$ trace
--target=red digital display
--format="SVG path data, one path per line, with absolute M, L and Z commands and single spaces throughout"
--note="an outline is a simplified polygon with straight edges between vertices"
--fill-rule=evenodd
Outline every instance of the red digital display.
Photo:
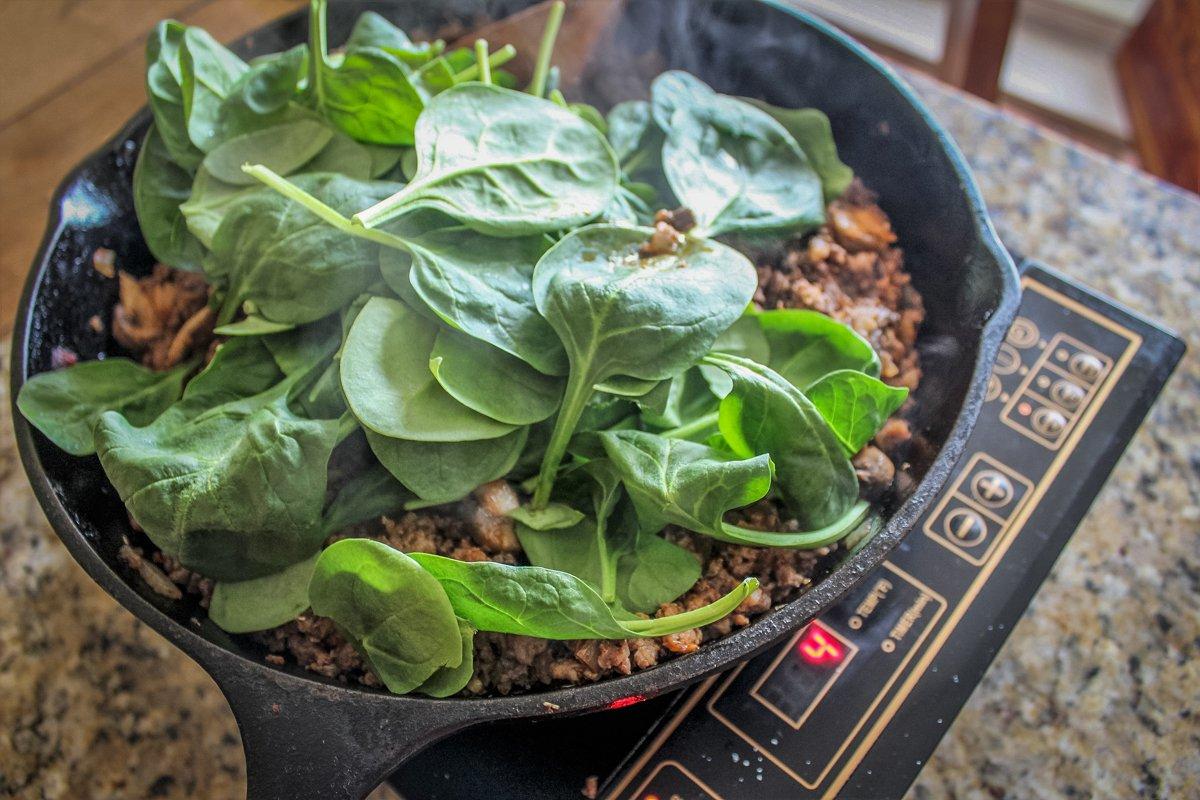
M 619 698 L 613 701 L 608 705 L 607 709 L 619 709 L 634 705 L 643 701 L 646 699 L 645 695 L 637 694 Z
M 841 642 L 826 629 L 818 623 L 813 622 L 805 631 L 798 641 L 795 650 L 802 660 L 810 664 L 823 666 L 839 664 L 845 656 L 845 649 Z

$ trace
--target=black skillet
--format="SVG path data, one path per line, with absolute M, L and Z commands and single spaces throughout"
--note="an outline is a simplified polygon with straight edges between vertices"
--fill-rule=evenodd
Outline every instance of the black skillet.
M 885 528 L 802 597 L 732 635 L 656 668 L 600 683 L 506 697 L 436 700 L 341 685 L 291 667 L 270 666 L 255 647 L 214 627 L 191 599 L 172 601 L 155 594 L 116 558 L 122 535 L 131 534 L 123 508 L 95 460 L 65 456 L 13 411 L 20 452 L 34 490 L 53 527 L 79 564 L 111 595 L 204 667 L 226 694 L 241 729 L 251 798 L 360 798 L 424 746 L 467 726 L 493 720 L 588 712 L 660 694 L 745 660 L 816 616 L 883 560 L 937 493 L 955 462 L 980 408 L 994 355 L 1017 307 L 1016 271 L 998 241 L 960 152 L 907 86 L 876 57 L 822 22 L 770 2 L 638 0 L 627 5 L 613 35 L 584 74 L 582 93 L 601 106 L 644 93 L 647 80 L 663 68 L 690 70 L 722 92 L 758 97 L 783 106 L 817 106 L 830 115 L 841 155 L 876 192 L 899 234 L 916 287 L 923 293 L 928 313 L 920 344 L 926 376 L 917 393 L 917 428 L 938 448 L 914 492 L 891 513 Z M 89 266 L 94 247 L 111 247 L 125 269 L 147 270 L 152 262 L 138 231 L 130 191 L 132 168 L 149 117 L 145 110 L 63 181 L 52 203 L 49 226 L 27 282 L 16 324 L 12 364 L 12 398 L 29 375 L 50 369 L 52 348 L 61 344 L 90 359 L 111 345 L 86 324 L 94 313 L 107 320 L 116 289 Z M 435 30 L 454 19 L 469 25 L 509 15 L 529 1 L 414 0 L 398 5 L 371 4 L 407 30 Z M 281 50 L 305 39 L 305 18 L 300 13 L 269 25 L 234 46 L 245 55 Z M 331 41 L 340 42 L 365 4 L 335 2 L 331 11 Z

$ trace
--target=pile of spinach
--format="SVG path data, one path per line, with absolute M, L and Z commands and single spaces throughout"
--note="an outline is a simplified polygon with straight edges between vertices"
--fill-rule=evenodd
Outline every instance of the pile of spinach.
M 756 270 L 746 256 L 712 237 L 730 233 L 796 235 L 822 223 L 824 200 L 845 190 L 851 172 L 838 160 L 828 120 L 816 109 L 789 110 L 718 94 L 689 74 L 668 71 L 653 82 L 650 100 L 621 103 L 606 117 L 552 88 L 551 50 L 563 8 L 553 6 L 531 83 L 524 91 L 501 69 L 513 48 L 447 50 L 443 42 L 415 42 L 376 13 L 364 13 L 340 52 L 329 52 L 325 0 L 312 0 L 309 43 L 246 63 L 200 29 L 163 21 L 147 42 L 146 86 L 153 118 L 134 171 L 134 199 L 145 240 L 158 260 L 207 278 L 224 342 L 202 370 L 197 358 L 158 374 L 120 357 L 35 376 L 17 398 L 20 411 L 71 455 L 96 455 L 134 520 L 161 550 L 217 582 L 209 615 L 222 628 L 239 634 L 283 624 L 308 608 L 333 619 L 390 690 L 442 696 L 458 692 L 471 676 L 474 632 L 484 630 L 558 639 L 660 636 L 712 623 L 734 610 L 758 585 L 752 578 L 710 605 L 672 617 L 646 618 L 690 589 L 701 574 L 698 557 L 660 535 L 671 524 L 718 540 L 758 546 L 817 547 L 845 537 L 866 518 L 850 460 L 906 397 L 882 383 L 874 350 L 850 329 L 813 311 L 755 311 Z M 524 483 L 532 498 L 512 514 L 529 566 L 460 562 L 359 539 L 323 544 L 348 525 L 386 512 L 457 501 L 485 482 L 504 477 Z M 761 532 L 729 523 L 726 514 L 769 495 L 778 497 L 805 531 Z M 688 206 L 700 223 L 674 250 L 645 255 L 654 208 Z M 345 449 L 366 465 L 330 493 L 331 458 Z

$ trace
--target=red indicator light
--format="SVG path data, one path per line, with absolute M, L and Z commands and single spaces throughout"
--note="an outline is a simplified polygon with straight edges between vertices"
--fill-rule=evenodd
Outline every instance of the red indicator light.
M 643 800 L 660 800 L 658 794 L 648 794 L 644 796 Z
M 1023 416 L 1029 416 L 1032 412 L 1032 407 L 1030 403 L 1026 402 L 1021 402 L 1017 408 L 1019 414 Z
M 638 694 L 620 698 L 613 701 L 608 705 L 607 709 L 618 709 L 634 705 L 643 701 L 646 699 L 645 695 Z
M 809 626 L 798 642 L 796 649 L 801 658 L 810 664 L 819 665 L 837 664 L 843 660 L 844 650 L 840 642 L 823 628 L 814 623 Z

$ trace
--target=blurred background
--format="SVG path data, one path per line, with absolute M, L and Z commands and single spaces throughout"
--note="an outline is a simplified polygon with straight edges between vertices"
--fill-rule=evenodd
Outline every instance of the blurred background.
M 984 100 L 997 103 L 1073 139 L 1193 191 L 1200 191 L 1200 0 L 790 0 L 841 26 L 900 65 L 933 75 Z M 52 189 L 71 167 L 108 137 L 144 103 L 142 46 L 146 32 L 163 16 L 208 28 L 218 39 L 229 40 L 304 5 L 304 0 L 5 0 L 0 3 L 0 165 L 0 337 L 9 331 L 24 274 L 40 238 Z

